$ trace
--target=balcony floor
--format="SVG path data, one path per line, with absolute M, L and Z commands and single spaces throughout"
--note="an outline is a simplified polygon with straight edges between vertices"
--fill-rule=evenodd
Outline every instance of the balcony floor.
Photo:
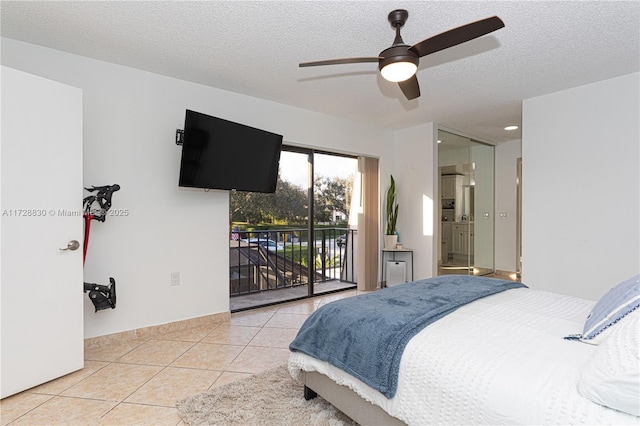
M 230 311 L 234 312 L 249 309 L 255 307 L 268 305 L 288 301 L 305 297 L 308 293 L 308 289 L 307 285 L 302 285 L 291 288 L 287 288 L 265 291 L 237 296 L 230 297 Z M 315 295 L 319 295 L 340 290 L 357 288 L 355 284 L 336 280 L 314 284 Z

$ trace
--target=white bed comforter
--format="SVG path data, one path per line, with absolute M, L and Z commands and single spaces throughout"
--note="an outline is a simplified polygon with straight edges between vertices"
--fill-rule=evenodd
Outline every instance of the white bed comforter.
M 525 289 L 514 289 L 484 298 L 467 305 L 427 327 L 409 342 L 402 357 L 397 394 L 390 400 L 362 382 L 331 365 L 295 351 L 289 358 L 289 370 L 295 378 L 300 378 L 300 370 L 321 372 L 340 384 L 347 386 L 369 401 L 410 425 L 449 424 L 640 424 L 639 418 L 595 404 L 578 393 L 576 386 L 582 366 L 596 347 L 580 342 L 563 340 L 564 336 L 581 332 L 586 317 L 594 302 L 548 292 Z

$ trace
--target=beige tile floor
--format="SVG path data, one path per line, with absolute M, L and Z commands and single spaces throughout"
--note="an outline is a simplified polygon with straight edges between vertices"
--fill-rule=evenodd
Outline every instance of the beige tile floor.
M 85 351 L 85 367 L 81 370 L 0 401 L 0 424 L 5 425 L 183 425 L 176 411 L 176 401 L 206 390 L 271 368 L 286 362 L 289 354 L 288 346 L 305 319 L 322 304 L 358 294 L 353 290 L 286 304 L 233 314 L 228 322 L 205 328 L 196 328 L 123 343 L 116 343 Z

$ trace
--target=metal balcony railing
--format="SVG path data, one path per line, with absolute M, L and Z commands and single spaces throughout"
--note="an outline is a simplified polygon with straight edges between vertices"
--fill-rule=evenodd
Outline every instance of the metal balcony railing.
M 357 231 L 344 228 L 324 228 L 315 230 L 313 238 L 308 239 L 309 229 L 297 229 L 287 229 L 232 232 L 230 243 L 230 296 L 236 296 L 278 289 L 307 285 L 310 279 L 315 283 L 337 280 L 355 284 L 355 237 Z M 309 249 L 313 255 L 313 265 L 309 266 Z

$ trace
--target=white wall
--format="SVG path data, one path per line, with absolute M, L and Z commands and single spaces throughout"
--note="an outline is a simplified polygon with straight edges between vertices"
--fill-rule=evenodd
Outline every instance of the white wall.
M 639 73 L 628 75 L 526 100 L 523 104 L 523 282 L 531 287 L 596 300 L 607 290 L 622 280 L 638 273 L 640 269 L 640 171 L 639 150 L 640 140 Z
M 211 314 L 229 311 L 228 268 L 228 192 L 178 188 L 177 183 L 181 150 L 174 142 L 175 130 L 183 127 L 185 108 L 217 116 L 284 135 L 285 143 L 324 148 L 328 150 L 379 157 L 381 171 L 387 175 L 393 164 L 393 133 L 387 130 L 205 86 L 7 39 L 2 39 L 2 64 L 82 89 L 84 96 L 84 186 L 118 183 L 123 188 L 113 196 L 113 210 L 126 209 L 128 215 L 109 217 L 105 223 L 93 222 L 85 270 L 85 282 L 107 283 L 111 275 L 117 280 L 118 304 L 116 309 L 95 313 L 89 299 L 85 300 L 85 337 L 92 337 Z M 181 286 L 170 287 L 171 272 L 181 272 Z
M 516 140 L 500 144 L 495 147 L 495 266 L 495 270 L 516 272 L 516 243 L 517 221 L 516 202 L 517 158 L 521 157 L 521 140 Z M 507 217 L 501 217 L 499 213 L 505 213 Z
M 434 228 L 434 218 L 437 214 L 438 204 L 433 201 L 435 195 L 434 191 L 438 182 L 436 156 L 437 127 L 433 122 L 402 130 L 396 131 L 394 178 L 396 182 L 398 196 L 399 212 L 397 227 L 403 245 L 414 250 L 414 279 L 423 279 L 438 275 L 434 268 L 437 263 L 437 249 L 436 245 L 438 228 Z M 390 182 L 388 176 L 383 176 L 380 187 L 382 194 L 385 194 Z

